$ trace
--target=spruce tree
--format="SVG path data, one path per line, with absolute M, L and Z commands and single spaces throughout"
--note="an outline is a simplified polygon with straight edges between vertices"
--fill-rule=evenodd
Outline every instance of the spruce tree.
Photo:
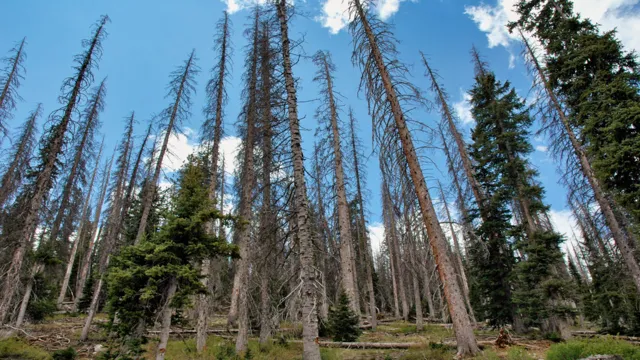
M 233 246 L 206 231 L 205 225 L 212 220 L 221 220 L 229 223 L 233 218 L 222 216 L 215 208 L 209 199 L 206 179 L 208 174 L 203 154 L 190 155 L 187 162 L 179 172 L 177 186 L 171 198 L 170 211 L 163 214 L 164 220 L 160 230 L 138 244 L 123 248 L 119 255 L 114 256 L 107 278 L 108 290 L 108 300 L 110 312 L 118 317 L 118 321 L 111 324 L 111 328 L 116 332 L 119 340 L 133 346 L 133 350 L 140 351 L 139 346 L 137 327 L 152 324 L 159 314 L 162 324 L 160 342 L 158 349 L 158 359 L 163 358 L 167 343 L 173 310 L 179 310 L 188 305 L 193 295 L 207 291 L 200 281 L 200 272 L 196 266 L 203 258 L 217 256 L 231 256 L 235 254 Z
M 336 305 L 329 310 L 328 323 L 328 328 L 333 337 L 333 341 L 342 342 L 355 342 L 361 333 L 359 326 L 359 316 L 352 311 L 351 301 L 345 291 L 342 291 Z

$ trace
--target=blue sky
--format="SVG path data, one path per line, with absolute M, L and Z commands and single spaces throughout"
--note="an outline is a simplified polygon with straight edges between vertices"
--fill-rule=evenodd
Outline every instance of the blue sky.
M 108 75 L 106 107 L 101 117 L 108 150 L 113 148 L 121 137 L 125 117 L 133 110 L 141 122 L 136 132 L 142 133 L 146 120 L 166 107 L 168 101 L 164 97 L 169 74 L 195 47 L 200 69 L 191 120 L 184 125 L 194 130 L 188 136 L 172 141 L 177 156 L 172 167 L 176 167 L 196 143 L 198 130 L 203 119 L 204 89 L 214 58 L 212 47 L 215 25 L 225 9 L 232 11 L 234 54 L 233 78 L 228 89 L 229 97 L 225 130 L 228 137 L 236 134 L 233 126 L 240 108 L 241 98 L 242 49 L 246 42 L 242 35 L 252 3 L 245 0 L 185 0 L 180 2 L 165 0 L 103 0 L 99 1 L 61 0 L 51 1 L 21 0 L 2 2 L 0 12 L 6 15 L 0 23 L 0 54 L 5 54 L 18 41 L 27 36 L 26 78 L 18 92 L 23 98 L 9 126 L 15 129 L 39 102 L 43 102 L 45 115 L 58 107 L 57 98 L 63 79 L 72 74 L 72 57 L 81 51 L 80 41 L 90 35 L 90 27 L 103 13 L 110 16 L 109 35 L 104 44 L 104 55 L 95 76 L 97 81 Z M 465 114 L 464 92 L 473 84 L 473 70 L 468 53 L 473 43 L 477 46 L 499 78 L 511 81 L 522 96 L 526 96 L 531 83 L 519 55 L 520 45 L 504 31 L 503 24 L 514 16 L 509 9 L 516 0 L 419 0 L 413 1 L 379 0 L 379 13 L 385 20 L 394 24 L 401 59 L 410 67 L 415 85 L 428 90 L 418 52 L 422 49 L 443 78 L 443 83 L 465 122 L 464 133 L 469 134 L 473 121 Z M 306 39 L 298 54 L 310 55 L 320 49 L 330 51 L 337 68 L 335 88 L 344 96 L 345 112 L 348 105 L 354 108 L 365 147 L 371 153 L 371 120 L 367 113 L 366 102 L 358 93 L 359 73 L 351 64 L 351 38 L 344 25 L 342 0 L 296 1 L 299 13 L 290 29 L 290 37 Z M 575 8 L 609 29 L 618 26 L 623 43 L 630 48 L 640 49 L 640 19 L 637 0 L 577 0 Z M 531 141 L 537 149 L 531 156 L 532 163 L 537 167 L 555 218 L 561 231 L 565 232 L 570 221 L 565 206 L 565 190 L 559 185 L 555 165 L 546 151 L 545 138 L 536 138 Z M 315 70 L 310 59 L 302 58 L 294 68 L 294 74 L 300 78 L 299 95 L 305 152 L 310 159 L 316 123 L 313 116 L 318 87 L 311 81 Z M 381 211 L 379 191 L 380 184 L 377 158 L 374 154 L 367 162 L 370 220 L 374 234 L 379 236 Z M 435 151 L 431 155 L 438 167 L 424 163 L 424 170 L 432 187 L 446 169 L 441 155 Z M 419 112 L 415 116 L 427 124 L 435 124 L 439 117 L 437 113 Z M 225 143 L 229 154 L 237 141 L 230 137 Z

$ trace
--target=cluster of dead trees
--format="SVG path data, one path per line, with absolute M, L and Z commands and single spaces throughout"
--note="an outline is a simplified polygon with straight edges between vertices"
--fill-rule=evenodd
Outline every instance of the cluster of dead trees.
M 187 315 L 194 322 L 198 352 L 204 349 L 213 312 L 227 312 L 229 325 L 237 328 L 236 351 L 246 351 L 250 331 L 257 329 L 261 343 L 268 342 L 282 321 L 303 323 L 304 359 L 319 359 L 318 321 L 327 317 L 329 307 L 345 292 L 352 311 L 368 321 L 374 331 L 381 313 L 415 322 L 419 331 L 428 319 L 452 322 L 459 355 L 479 352 L 472 325 L 488 316 L 473 311 L 466 248 L 483 243 L 477 233 L 478 223 L 491 222 L 491 192 L 477 179 L 478 161 L 472 157 L 440 80 L 425 58 L 421 58 L 442 122 L 430 127 L 410 112 L 427 101 L 398 57 L 392 27 L 374 16 L 369 1 L 349 0 L 349 30 L 353 40 L 353 63 L 361 72 L 360 91 L 367 100 L 382 177 L 381 198 L 385 236 L 380 252 L 373 256 L 367 222 L 366 160 L 358 133 L 358 120 L 334 87 L 335 66 L 329 51 L 319 50 L 310 60 L 317 70 L 314 79 L 319 94 L 314 151 L 304 160 L 294 64 L 298 59 L 291 54 L 300 44 L 291 39 L 289 26 L 295 11 L 283 0 L 278 0 L 253 8 L 245 34 L 242 104 L 236 125 L 241 142 L 233 190 L 228 191 L 221 147 L 233 48 L 230 35 L 232 25 L 226 12 L 217 24 L 214 59 L 197 60 L 194 49 L 170 77 L 166 105 L 137 138 L 134 134 L 139 121 L 133 112 L 125 117 L 123 137 L 111 156 L 99 140 L 100 117 L 107 94 L 107 81 L 94 82 L 93 72 L 101 58 L 109 17 L 101 17 L 75 59 L 74 73 L 64 81 L 59 99 L 61 107 L 48 115 L 44 133 L 37 137 L 36 125 L 44 110 L 39 104 L 15 135 L 3 170 L 0 190 L 2 287 L 0 294 L 0 322 L 22 326 L 29 309 L 52 301 L 58 309 L 88 312 L 81 339 L 88 338 L 94 316 L 103 307 L 105 276 L 111 258 L 125 247 L 141 243 L 160 229 L 170 190 L 159 187 L 171 137 L 182 132 L 184 122 L 190 120 L 199 61 L 212 69 L 204 92 L 206 99 L 201 135 L 201 152 L 206 155 L 208 198 L 223 213 L 226 198 L 235 198 L 237 223 L 233 229 L 213 220 L 206 224 L 206 233 L 227 239 L 238 247 L 239 258 L 213 257 L 196 263 L 206 294 L 193 294 L 193 311 Z M 521 37 L 542 98 L 554 143 L 570 161 L 564 179 L 570 189 L 570 202 L 590 254 L 569 256 L 569 266 L 583 282 L 593 277 L 582 263 L 590 257 L 622 260 L 640 290 L 640 270 L 632 250 L 636 240 L 629 217 L 600 184 L 561 99 L 557 95 L 528 37 Z M 18 101 L 26 47 L 24 39 L 12 51 L 1 79 L 0 123 L 3 139 Z M 421 145 L 426 127 L 429 141 L 439 138 L 450 175 L 451 187 L 426 179 Z M 546 211 L 532 212 L 524 192 L 513 200 L 515 219 L 529 235 L 553 230 Z M 160 349 L 167 345 L 172 310 L 168 302 L 156 311 L 161 315 Z M 474 50 L 477 78 L 485 77 L 485 65 Z M 569 276 L 564 260 L 552 266 L 562 276 Z M 167 300 L 176 294 L 176 285 L 163 286 Z M 448 194 L 453 193 L 459 218 L 450 206 Z M 505 234 L 488 234 L 489 241 Z M 480 214 L 474 223 L 471 212 Z

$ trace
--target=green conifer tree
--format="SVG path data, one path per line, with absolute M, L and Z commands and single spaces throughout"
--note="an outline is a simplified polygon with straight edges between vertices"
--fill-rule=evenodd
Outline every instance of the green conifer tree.
M 328 326 L 334 341 L 345 342 L 355 342 L 361 333 L 359 326 L 359 316 L 351 309 L 349 298 L 344 291 L 342 291 L 336 306 L 330 308 L 328 318 Z

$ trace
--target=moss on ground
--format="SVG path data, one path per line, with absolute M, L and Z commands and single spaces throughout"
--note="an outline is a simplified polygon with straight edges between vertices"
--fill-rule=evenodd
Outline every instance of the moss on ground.
M 0 340 L 0 359 L 10 359 L 33 360 L 47 360 L 52 359 L 52 356 L 44 350 L 31 345 L 24 340 L 13 337 L 4 340 Z

